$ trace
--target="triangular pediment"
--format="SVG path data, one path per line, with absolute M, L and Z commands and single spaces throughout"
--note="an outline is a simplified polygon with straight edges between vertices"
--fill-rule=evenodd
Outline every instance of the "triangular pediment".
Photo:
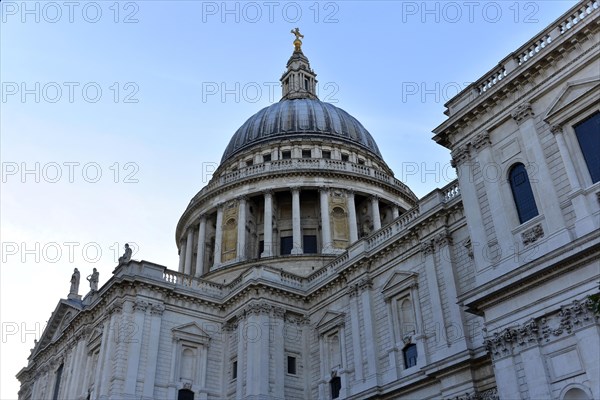
M 386 282 L 383 286 L 382 291 L 386 297 L 396 294 L 401 291 L 406 290 L 412 287 L 417 284 L 418 280 L 418 274 L 413 272 L 403 271 L 396 271 Z
M 345 315 L 343 312 L 339 312 L 330 310 L 327 310 L 321 318 L 317 324 L 316 327 L 319 331 L 323 332 L 344 324 Z
M 39 350 L 44 348 L 51 343 L 57 340 L 61 336 L 63 332 L 73 319 L 81 310 L 80 306 L 72 301 L 61 299 L 52 313 L 42 334 L 32 354 L 36 353 Z
M 554 100 L 545 115 L 543 120 L 551 120 L 555 115 L 560 114 L 567 107 L 571 105 L 581 98 L 589 94 L 597 93 L 597 91 L 600 85 L 600 77 L 570 82 L 565 87 Z
M 177 338 L 182 339 L 193 342 L 200 343 L 207 343 L 210 339 L 210 335 L 195 322 L 191 322 L 174 328 L 172 328 L 173 336 Z

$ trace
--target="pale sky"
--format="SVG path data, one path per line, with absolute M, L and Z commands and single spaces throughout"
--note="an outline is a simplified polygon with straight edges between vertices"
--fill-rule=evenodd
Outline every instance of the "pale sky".
M 433 142 L 431 130 L 445 120 L 443 104 L 567 11 L 576 1 L 469 1 L 211 2 L 192 1 L 80 2 L 1 2 L 0 111 L 2 178 L 0 210 L 1 218 L 0 318 L 3 326 L 0 354 L 0 399 L 16 399 L 19 385 L 14 375 L 27 364 L 27 356 L 60 298 L 66 298 L 73 267 L 81 271 L 80 295 L 89 290 L 85 277 L 98 267 L 101 285 L 108 280 L 125 243 L 135 243 L 133 259 L 145 259 L 177 270 L 175 225 L 191 198 L 207 183 L 233 133 L 250 115 L 280 99 L 279 79 L 293 50 L 291 28 L 299 27 L 304 36 L 303 50 L 318 76 L 320 98 L 348 111 L 370 131 L 390 168 L 420 197 L 455 179 L 448 151 Z

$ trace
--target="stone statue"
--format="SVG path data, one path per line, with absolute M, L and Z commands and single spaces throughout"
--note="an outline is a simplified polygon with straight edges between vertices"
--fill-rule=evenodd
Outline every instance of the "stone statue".
M 127 242 L 124 246 L 125 250 L 124 254 L 118 259 L 119 265 L 125 264 L 131 260 L 132 253 L 132 249 L 130 247 L 128 243 Z
M 71 282 L 70 290 L 69 294 L 74 295 L 78 295 L 78 292 L 80 280 L 80 273 L 76 267 L 71 277 L 70 284 Z
M 93 268 L 93 273 L 86 278 L 90 283 L 90 287 L 91 291 L 97 291 L 98 289 L 99 275 L 99 273 L 96 268 Z

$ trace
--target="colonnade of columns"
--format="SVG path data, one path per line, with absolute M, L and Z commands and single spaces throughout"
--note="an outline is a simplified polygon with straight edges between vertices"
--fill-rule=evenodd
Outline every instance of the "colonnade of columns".
M 194 235 L 197 231 L 197 256 L 195 264 L 195 276 L 199 277 L 208 271 L 221 265 L 221 245 L 223 237 L 223 204 L 217 205 L 214 254 L 212 266 L 206 264 L 205 252 L 207 248 L 206 236 L 207 230 L 207 215 L 202 215 L 199 219 L 198 224 L 190 227 L 180 243 L 180 254 L 179 271 L 189 275 L 192 271 Z M 274 194 L 272 190 L 267 190 L 262 193 L 264 204 L 263 239 L 264 247 L 259 257 L 264 258 L 276 256 L 274 241 L 273 210 L 273 198 Z M 329 204 L 329 188 L 319 188 L 320 217 L 321 221 L 321 254 L 336 254 L 333 243 L 331 228 Z M 292 205 L 292 245 L 291 254 L 298 255 L 303 254 L 300 197 L 301 188 L 295 186 L 291 189 Z M 248 258 L 246 243 L 247 239 L 246 230 L 246 221 L 247 197 L 240 197 L 238 202 L 237 235 L 237 261 L 242 261 Z M 346 190 L 346 201 L 349 232 L 349 244 L 356 242 L 359 237 L 354 190 Z M 378 196 L 370 196 L 371 214 L 374 230 L 381 229 L 381 219 Z M 400 214 L 398 205 L 392 205 L 392 218 L 397 218 Z

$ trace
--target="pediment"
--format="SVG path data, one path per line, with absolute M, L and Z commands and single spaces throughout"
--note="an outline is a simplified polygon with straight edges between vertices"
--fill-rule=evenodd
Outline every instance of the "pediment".
M 596 93 L 600 85 L 600 77 L 570 82 L 565 87 L 554 100 L 543 118 L 546 121 L 551 121 L 556 116 L 562 113 L 563 110 L 577 102 L 577 100 L 590 94 Z
M 334 328 L 338 326 L 344 325 L 345 315 L 343 312 L 339 312 L 328 310 L 324 314 L 319 321 L 316 326 L 317 330 L 321 333 Z
M 81 310 L 79 306 L 71 301 L 62 299 L 61 299 L 52 313 L 42 334 L 34 349 L 32 355 L 40 349 L 44 348 L 53 342 L 59 339 L 63 332 L 70 324 L 73 319 Z
M 171 329 L 175 338 L 184 340 L 196 343 L 205 344 L 210 340 L 210 335 L 195 322 L 191 322 Z
M 418 279 L 418 274 L 413 272 L 403 271 L 396 271 L 388 279 L 382 288 L 382 292 L 384 295 L 384 297 L 389 297 L 417 285 Z

